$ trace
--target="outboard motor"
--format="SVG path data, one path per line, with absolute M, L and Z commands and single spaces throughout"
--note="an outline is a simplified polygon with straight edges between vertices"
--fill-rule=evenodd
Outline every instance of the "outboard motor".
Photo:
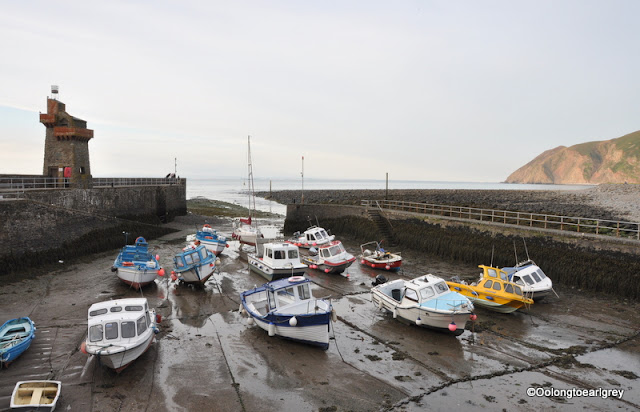
M 386 277 L 384 275 L 380 274 L 378 274 L 375 278 L 375 279 L 372 283 L 373 286 L 375 286 L 386 283 L 387 281 Z

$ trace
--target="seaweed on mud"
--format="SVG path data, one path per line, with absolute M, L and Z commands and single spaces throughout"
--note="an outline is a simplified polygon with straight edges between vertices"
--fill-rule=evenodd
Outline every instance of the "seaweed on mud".
M 406 357 L 407 356 L 406 353 L 397 351 L 392 354 L 392 359 L 395 360 L 404 360 Z
M 638 379 L 639 376 L 635 373 L 631 371 L 621 370 L 612 370 L 611 372 L 621 376 L 627 379 L 633 380 Z
M 365 357 L 369 359 L 371 361 L 378 361 L 382 360 L 382 358 L 374 354 L 375 355 L 365 355 Z

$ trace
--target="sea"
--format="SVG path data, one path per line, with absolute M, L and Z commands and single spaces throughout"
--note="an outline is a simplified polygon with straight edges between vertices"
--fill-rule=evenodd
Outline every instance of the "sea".
M 518 184 L 491 182 L 457 182 L 435 181 L 389 180 L 387 189 L 458 189 L 491 190 L 581 190 L 593 187 L 593 185 L 563 185 L 541 184 Z M 222 201 L 249 207 L 249 193 L 246 178 L 225 177 L 213 179 L 201 179 L 193 178 L 187 179 L 187 199 L 199 197 Z M 386 180 L 324 179 L 304 179 L 304 190 L 345 190 L 374 189 L 384 190 L 387 186 Z M 255 192 L 263 192 L 285 190 L 300 190 L 302 186 L 302 179 L 254 179 Z M 263 211 L 286 215 L 286 206 L 257 196 L 256 201 L 256 208 Z

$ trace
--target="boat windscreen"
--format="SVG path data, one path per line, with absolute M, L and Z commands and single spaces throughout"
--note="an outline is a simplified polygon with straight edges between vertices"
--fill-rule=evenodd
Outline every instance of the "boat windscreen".
M 448 287 L 445 282 L 440 282 L 435 285 L 436 292 L 437 290 L 438 294 L 441 294 L 450 291 Z
M 434 296 L 436 294 L 431 286 L 429 286 L 420 290 L 421 297 L 423 300 L 428 299 Z
M 288 249 L 288 258 L 291 259 L 298 259 L 299 257 L 298 250 L 294 249 L 290 249 L 289 251 Z

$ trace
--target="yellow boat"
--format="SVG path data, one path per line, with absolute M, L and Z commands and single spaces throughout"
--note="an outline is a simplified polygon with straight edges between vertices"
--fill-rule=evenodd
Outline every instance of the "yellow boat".
M 533 300 L 524 296 L 522 287 L 508 280 L 508 274 L 504 271 L 500 269 L 483 265 L 478 266 L 484 270 L 478 282 L 469 285 L 464 282 L 458 282 L 446 281 L 451 289 L 469 298 L 474 304 L 502 313 L 510 313 L 527 305 L 534 304 Z

